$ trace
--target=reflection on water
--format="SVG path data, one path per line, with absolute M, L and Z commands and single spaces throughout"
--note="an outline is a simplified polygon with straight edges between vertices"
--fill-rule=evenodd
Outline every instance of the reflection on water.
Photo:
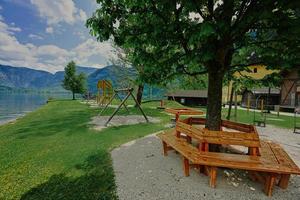
M 32 111 L 36 109 L 42 105 L 45 104 L 49 97 L 50 98 L 70 98 L 71 96 L 67 94 L 46 94 L 14 93 L 13 94 L 7 93 L 0 93 L 0 125 L 12 120 L 13 120 L 26 114 L 27 113 Z

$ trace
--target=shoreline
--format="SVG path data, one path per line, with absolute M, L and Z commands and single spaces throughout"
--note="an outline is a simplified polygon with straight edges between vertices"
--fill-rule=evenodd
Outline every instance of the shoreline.
M 0 126 L 6 125 L 10 123 L 15 122 L 19 119 L 25 116 L 27 114 L 23 114 L 19 116 L 18 117 L 4 120 L 0 120 Z

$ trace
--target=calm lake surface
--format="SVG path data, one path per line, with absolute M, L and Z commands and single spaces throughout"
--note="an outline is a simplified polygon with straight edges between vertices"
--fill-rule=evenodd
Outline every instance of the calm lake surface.
M 46 94 L 26 93 L 0 93 L 0 125 L 6 123 L 24 115 L 29 112 L 33 111 L 43 105 L 47 102 L 48 98 L 54 98 L 65 99 L 70 98 L 72 97 L 68 94 Z

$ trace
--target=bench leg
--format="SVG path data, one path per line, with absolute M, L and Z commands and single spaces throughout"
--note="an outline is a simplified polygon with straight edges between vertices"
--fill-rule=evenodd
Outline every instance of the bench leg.
M 210 187 L 215 188 L 216 186 L 217 172 L 217 167 L 210 167 Z
M 192 138 L 189 136 L 187 136 L 186 139 L 187 139 L 187 143 L 191 144 L 192 142 Z
M 249 147 L 248 150 L 248 154 L 251 155 L 257 156 L 259 153 L 259 152 L 258 148 L 253 147 Z
M 163 155 L 166 156 L 168 155 L 168 147 L 166 142 L 162 141 L 163 147 Z
M 265 184 L 264 191 L 265 192 L 267 196 L 271 197 L 272 195 L 272 191 L 275 184 L 276 179 L 276 175 L 272 173 L 271 173 L 267 175 Z
M 186 177 L 189 176 L 189 168 L 190 168 L 189 164 L 189 160 L 187 158 L 183 157 L 183 164 L 184 174 Z
M 283 189 L 286 189 L 288 186 L 289 181 L 290 177 L 290 174 L 282 174 L 279 181 L 278 186 Z

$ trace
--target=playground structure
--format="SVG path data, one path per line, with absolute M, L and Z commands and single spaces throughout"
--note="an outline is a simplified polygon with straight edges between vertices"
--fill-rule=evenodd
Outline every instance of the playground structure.
M 256 100 L 255 106 L 253 114 L 253 123 L 254 125 L 258 124 L 257 125 L 262 127 L 266 127 L 266 117 L 267 111 L 264 110 L 264 100 L 259 98 L 261 98 L 261 96 L 258 96 Z M 260 104 L 260 116 L 257 117 L 256 114 L 257 114 L 256 110 L 258 109 L 259 102 Z
M 300 124 L 299 120 L 300 116 L 300 107 L 296 108 L 295 107 L 294 116 L 294 133 L 296 133 L 300 134 Z
M 97 92 L 96 101 L 98 105 L 103 105 L 107 103 L 111 98 L 113 95 L 113 88 L 112 83 L 108 80 L 99 80 L 97 83 Z
M 179 119 L 176 123 L 176 127 L 158 134 L 158 137 L 162 140 L 164 157 L 168 155 L 168 151 L 173 150 L 183 157 L 183 168 L 185 177 L 190 175 L 190 168 L 198 170 L 209 177 L 209 183 L 210 187 L 215 188 L 217 179 L 217 172 L 218 168 L 225 168 L 245 170 L 249 171 L 249 175 L 252 180 L 260 182 L 264 185 L 264 191 L 267 196 L 271 196 L 276 182 L 280 188 L 284 189 L 288 188 L 289 180 L 292 174 L 300 175 L 300 170 L 294 162 L 285 151 L 282 147 L 277 144 L 270 141 L 261 140 L 255 126 L 224 120 L 221 123 L 220 131 L 211 131 L 203 127 L 206 122 L 205 118 L 188 117 L 184 119 Z M 233 154 L 229 152 L 211 152 L 209 146 L 211 144 L 217 144 L 223 146 L 228 146 L 232 145 L 244 147 L 248 148 L 248 154 L 238 153 Z M 177 113 L 179 115 L 186 112 L 185 110 L 178 110 Z
M 134 89 L 132 88 L 125 88 L 121 89 L 118 89 L 114 90 L 113 89 L 114 93 L 106 104 L 102 111 L 101 111 L 99 115 L 101 115 L 109 106 L 115 98 L 118 98 L 121 102 L 118 106 L 114 111 L 105 124 L 105 126 L 107 126 L 109 122 L 110 122 L 120 109 L 122 106 L 129 112 L 128 108 L 127 108 L 126 104 L 125 104 L 129 97 L 133 97 L 132 98 L 135 102 L 140 111 L 144 117 L 146 121 L 146 122 L 150 122 L 149 121 L 147 117 L 142 109 L 140 105 L 135 97 L 132 92 L 133 92 Z M 123 93 L 125 93 L 126 94 L 124 98 L 122 99 L 120 95 L 118 94 Z

